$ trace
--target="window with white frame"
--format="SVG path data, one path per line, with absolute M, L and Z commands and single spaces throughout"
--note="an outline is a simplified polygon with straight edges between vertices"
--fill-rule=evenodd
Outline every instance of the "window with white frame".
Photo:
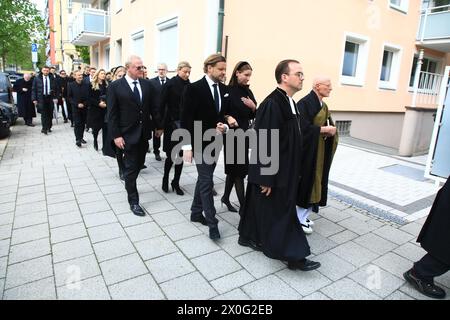
M 409 0 L 389 0 L 389 6 L 392 8 L 400 11 L 406 13 L 408 12 L 409 2 Z
M 115 11 L 116 13 L 120 11 L 122 8 L 123 4 L 123 0 L 115 0 Z
M 353 35 L 348 34 L 345 39 L 345 43 L 343 60 L 341 76 L 341 83 L 344 84 L 361 86 L 364 85 L 365 71 L 366 73 L 368 54 L 368 39 L 365 37 L 357 35 Z
M 176 70 L 178 62 L 178 51 L 179 46 L 178 33 L 178 18 L 176 17 L 169 20 L 167 20 L 161 23 L 157 24 L 157 28 L 159 32 L 159 42 L 157 58 L 157 63 L 166 63 L 170 71 Z
M 142 31 L 132 34 L 131 38 L 132 40 L 132 44 L 131 48 L 132 50 L 132 54 L 137 55 L 143 59 L 144 59 L 145 51 L 144 32 L 145 31 Z
M 383 51 L 383 55 L 382 59 L 380 76 L 379 81 L 379 87 L 383 89 L 396 89 L 399 77 L 401 49 L 399 47 L 391 45 L 385 45 Z

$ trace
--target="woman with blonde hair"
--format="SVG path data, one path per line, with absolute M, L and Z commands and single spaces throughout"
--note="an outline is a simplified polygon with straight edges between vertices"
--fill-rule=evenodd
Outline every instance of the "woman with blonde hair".
M 99 131 L 105 126 L 106 106 L 106 93 L 107 89 L 106 72 L 104 69 L 99 69 L 95 74 L 91 83 L 91 87 L 89 97 L 89 106 L 87 120 L 87 124 L 90 129 L 91 127 L 94 139 L 94 149 L 98 152 L 98 144 L 97 140 Z
M 189 79 L 191 68 L 189 62 L 180 62 L 177 69 L 177 76 L 170 79 L 168 81 L 162 88 L 160 103 L 160 109 L 163 117 L 164 131 L 163 150 L 167 156 L 165 161 L 163 181 L 162 182 L 162 190 L 167 193 L 169 189 L 168 183 L 170 171 L 174 163 L 175 158 L 172 159 L 172 149 L 178 142 L 172 140 L 172 132 L 180 127 L 181 105 L 181 99 L 186 85 L 190 84 Z M 179 186 L 179 182 L 183 166 L 183 162 L 175 165 L 175 173 L 174 178 L 171 183 L 172 190 L 176 191 L 177 195 L 184 195 L 184 193 Z M 180 151 L 179 157 L 182 158 L 182 151 Z

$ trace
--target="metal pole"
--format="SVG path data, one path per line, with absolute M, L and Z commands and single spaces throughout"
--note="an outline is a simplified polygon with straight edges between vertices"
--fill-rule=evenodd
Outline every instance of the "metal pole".
M 423 63 L 424 53 L 424 49 L 420 49 L 416 69 L 414 81 L 414 92 L 413 96 L 412 105 L 411 105 L 413 108 L 416 107 L 418 91 L 419 89 L 419 83 L 421 71 L 421 68 Z
M 217 52 L 223 53 L 222 52 L 223 33 L 224 17 L 224 4 L 225 0 L 220 0 L 219 3 L 219 9 L 218 16 L 219 14 L 218 27 L 217 47 Z

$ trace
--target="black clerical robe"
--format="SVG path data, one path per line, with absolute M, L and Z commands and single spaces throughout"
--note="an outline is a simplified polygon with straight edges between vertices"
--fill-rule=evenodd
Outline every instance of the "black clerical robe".
M 263 129 L 269 130 L 268 139 L 270 142 L 270 132 L 275 129 L 279 130 L 279 139 L 275 145 L 268 144 L 268 153 L 274 157 L 276 152 L 276 147 L 279 147 L 279 167 L 276 173 L 269 175 L 264 175 L 261 170 L 270 165 L 264 165 L 257 154 L 253 149 L 249 169 L 247 193 L 239 228 L 240 236 L 260 244 L 264 254 L 270 258 L 288 261 L 299 261 L 310 254 L 310 249 L 307 240 L 296 215 L 296 201 L 299 182 L 302 139 L 299 124 L 298 114 L 293 114 L 289 99 L 285 92 L 277 88 L 262 103 L 257 111 L 255 129 L 257 133 L 259 146 L 263 137 Z M 273 188 L 270 197 L 261 194 L 260 186 L 267 186 Z
M 301 177 L 297 201 L 297 205 L 304 208 L 308 208 L 315 205 L 320 206 L 326 206 L 327 200 L 329 172 L 337 145 L 338 137 L 337 132 L 334 137 L 325 137 L 320 134 L 321 126 L 330 125 L 335 125 L 325 103 L 321 104 L 317 95 L 313 90 L 298 102 L 298 108 L 300 115 L 301 127 L 303 139 L 303 148 L 301 164 Z

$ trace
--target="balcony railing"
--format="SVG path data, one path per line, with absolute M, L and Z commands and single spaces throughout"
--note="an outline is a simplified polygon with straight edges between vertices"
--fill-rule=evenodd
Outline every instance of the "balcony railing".
M 429 40 L 439 40 L 446 39 L 450 41 L 450 5 L 446 5 L 444 6 L 435 7 L 427 8 L 422 10 L 419 28 L 417 36 L 417 40 L 423 42 Z
M 426 72 L 420 72 L 418 87 L 414 89 L 415 101 L 416 106 L 429 107 L 438 105 L 441 86 L 443 78 L 443 74 L 438 74 Z
M 91 46 L 98 42 L 109 39 L 110 35 L 110 17 L 107 11 L 102 10 L 85 8 L 80 10 L 73 20 L 69 28 L 69 38 L 70 42 L 76 45 Z

